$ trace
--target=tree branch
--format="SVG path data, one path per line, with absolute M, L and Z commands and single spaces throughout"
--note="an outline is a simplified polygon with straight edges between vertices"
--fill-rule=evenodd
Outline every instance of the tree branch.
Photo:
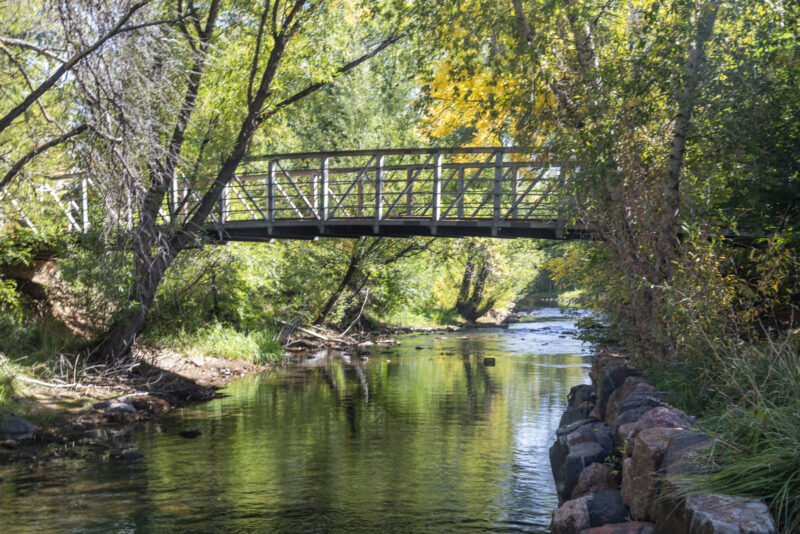
M 18 174 L 27 163 L 40 154 L 82 133 L 88 128 L 87 124 L 82 124 L 77 127 L 64 134 L 45 143 L 35 148 L 26 154 L 26 155 L 16 162 L 0 181 L 0 191 Z
M 1 43 L 7 46 L 14 46 L 31 50 L 50 59 L 63 63 L 65 62 L 62 58 L 51 52 L 46 49 L 24 40 L 15 38 L 0 36 L 0 43 Z
M 330 79 L 329 81 L 316 83 L 309 86 L 288 98 L 278 103 L 260 116 L 259 121 L 263 121 L 275 115 L 282 109 L 306 97 L 331 83 Z M 337 70 L 334 76 L 338 76 L 347 72 L 373 57 L 386 48 L 407 36 L 406 32 L 387 38 L 371 51 L 363 55 L 357 59 L 344 65 Z
M 149 3 L 152 0 L 142 0 L 131 7 L 119 20 L 116 25 L 86 48 L 75 54 L 58 68 L 48 79 L 43 82 L 20 103 L 0 119 L 0 132 L 2 132 L 19 116 L 23 113 L 46 92 L 53 87 L 62 76 L 76 65 L 81 60 L 91 54 L 98 49 L 107 41 L 114 36 L 118 34 L 128 20 L 140 9 Z

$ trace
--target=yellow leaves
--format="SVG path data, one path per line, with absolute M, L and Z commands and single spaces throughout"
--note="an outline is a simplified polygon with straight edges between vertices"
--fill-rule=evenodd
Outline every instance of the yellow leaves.
M 514 110 L 508 101 L 521 90 L 519 81 L 509 76 L 496 76 L 485 70 L 471 72 L 456 72 L 451 61 L 443 61 L 430 84 L 430 97 L 432 101 L 426 110 L 422 128 L 424 134 L 433 138 L 447 137 L 465 126 L 474 128 L 475 136 L 469 144 L 474 146 L 501 145 L 500 128 L 511 120 Z

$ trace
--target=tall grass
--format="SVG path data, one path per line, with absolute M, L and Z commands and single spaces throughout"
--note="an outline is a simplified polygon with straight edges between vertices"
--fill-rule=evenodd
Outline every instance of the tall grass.
M 741 344 L 730 350 L 718 361 L 710 379 L 692 371 L 693 376 L 679 376 L 690 372 L 688 367 L 679 373 L 656 374 L 655 381 L 669 380 L 669 388 L 683 383 L 679 399 L 687 403 L 686 408 L 702 415 L 699 421 L 702 428 L 718 438 L 719 442 L 709 459 L 713 468 L 709 474 L 685 478 L 687 492 L 712 492 L 755 497 L 766 501 L 782 530 L 788 532 L 800 532 L 800 335 L 795 331 L 786 334 L 778 341 L 770 339 L 756 343 Z M 699 380 L 704 381 L 704 391 L 697 390 Z
M 189 354 L 199 354 L 221 358 L 246 360 L 261 364 L 282 359 L 283 347 L 274 332 L 267 330 L 248 331 L 242 332 L 222 323 L 216 322 L 191 331 L 182 330 L 173 333 L 153 332 L 148 337 L 149 341 L 164 345 Z

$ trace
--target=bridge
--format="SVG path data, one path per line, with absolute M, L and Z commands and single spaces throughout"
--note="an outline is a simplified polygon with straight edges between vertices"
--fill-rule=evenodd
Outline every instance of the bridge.
M 425 236 L 457 237 L 474 236 L 506 238 L 593 239 L 592 231 L 579 224 L 567 224 L 571 206 L 560 192 L 566 178 L 563 166 L 541 162 L 521 148 L 481 148 L 392 149 L 276 154 L 248 157 L 240 166 L 233 180 L 226 187 L 204 231 L 218 241 L 266 241 L 274 239 L 312 239 L 319 236 L 336 237 L 387 236 L 392 237 Z M 98 210 L 92 177 L 80 174 L 60 177 L 37 188 L 38 198 L 48 200 L 50 209 L 62 215 L 71 231 L 88 232 L 96 216 L 116 218 L 121 226 L 132 228 L 136 216 L 130 206 Z M 201 197 L 202 182 L 193 183 L 181 177 L 175 177 L 160 214 L 160 223 L 167 225 L 182 221 Z M 3 201 L 3 217 L 11 215 L 35 229 L 29 208 L 12 199 Z

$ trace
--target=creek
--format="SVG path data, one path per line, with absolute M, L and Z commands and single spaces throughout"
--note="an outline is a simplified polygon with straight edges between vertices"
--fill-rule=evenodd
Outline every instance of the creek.
M 143 456 L 136 461 L 71 460 L 40 470 L 19 466 L 0 473 L 0 533 L 225 532 L 546 532 L 557 501 L 548 455 L 570 386 L 588 382 L 589 348 L 574 338 L 576 317 L 563 315 L 556 307 L 533 310 L 528 322 L 513 324 L 508 329 L 486 328 L 444 333 L 421 333 L 398 336 L 399 345 L 301 356 L 295 364 L 242 378 L 224 389 L 225 397 L 172 412 L 130 432 L 129 440 Z M 178 432 L 197 428 L 203 433 L 195 439 L 180 438 Z M 495 358 L 493 367 L 483 359 Z

